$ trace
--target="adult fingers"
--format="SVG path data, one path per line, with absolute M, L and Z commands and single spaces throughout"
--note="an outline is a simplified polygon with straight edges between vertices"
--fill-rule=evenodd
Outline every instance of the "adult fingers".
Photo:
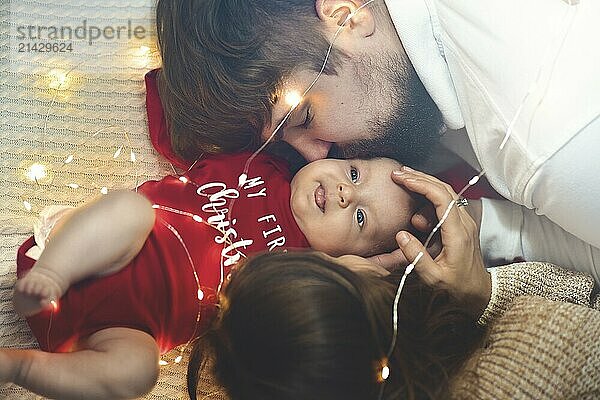
M 423 195 L 434 205 L 437 217 L 439 221 L 445 220 L 441 227 L 443 238 L 444 240 L 452 236 L 464 234 L 462 220 L 459 211 L 454 203 L 456 194 L 449 191 L 445 184 L 434 182 L 428 179 L 421 177 L 417 177 L 413 175 L 408 175 L 400 180 L 401 184 L 409 190 Z
M 404 174 L 409 174 L 420 177 L 429 179 L 430 180 L 435 183 L 441 184 L 442 185 L 446 185 L 446 183 L 434 176 L 423 172 L 415 170 L 406 166 L 402 166 L 400 170 L 394 171 L 393 170 L 393 174 L 397 176 L 401 176 Z
M 400 249 L 408 261 L 409 260 L 414 266 L 415 270 L 426 284 L 433 287 L 439 286 L 439 285 L 442 280 L 442 270 L 439 265 L 436 264 L 424 247 L 415 237 L 406 231 L 402 231 L 395 236 Z
M 430 232 L 435 225 L 438 221 L 435 209 L 432 204 L 428 203 L 419 209 L 411 218 L 411 224 L 417 231 L 422 232 Z
M 351 255 L 346 255 L 338 257 L 335 259 L 338 263 L 355 272 L 361 272 L 370 274 L 376 276 L 380 277 L 384 277 L 390 274 L 388 270 L 381 266 L 372 262 L 369 260 L 359 256 Z
M 451 185 L 441 180 L 434 176 L 427 174 L 423 172 L 413 170 L 405 166 L 403 166 L 400 171 L 394 171 L 392 179 L 395 178 L 395 182 L 399 184 L 403 184 L 402 181 L 406 179 L 419 179 L 430 183 L 435 186 L 437 186 L 440 190 L 448 192 L 450 197 L 446 203 L 449 205 L 450 201 L 459 199 L 458 195 Z M 468 214 L 465 209 L 461 210 L 458 206 L 457 209 L 459 212 L 459 216 L 462 218 Z
M 402 251 L 399 249 L 397 249 L 390 253 L 388 253 L 375 255 L 368 258 L 369 261 L 384 268 L 388 271 L 393 271 L 399 268 L 408 264 L 408 262 Z
M 408 167 L 402 167 L 404 172 L 396 173 L 396 175 L 400 175 L 399 179 L 403 179 L 401 176 L 413 177 L 416 179 L 427 182 L 439 188 L 441 192 L 446 191 L 449 195 L 446 200 L 446 210 L 449 204 L 459 198 L 458 194 L 454 190 L 452 186 L 440 180 L 434 176 L 419 171 L 415 171 L 411 169 L 405 169 Z M 452 203 L 452 210 L 456 210 L 457 213 L 467 231 L 478 231 L 478 228 L 466 207 L 460 207 L 456 204 Z M 428 219 L 430 222 L 432 219 L 426 215 L 427 208 L 425 207 L 414 215 L 413 218 L 414 219 L 413 226 L 417 227 L 418 223 L 423 224 L 422 218 Z M 419 216 L 423 214 L 423 218 Z

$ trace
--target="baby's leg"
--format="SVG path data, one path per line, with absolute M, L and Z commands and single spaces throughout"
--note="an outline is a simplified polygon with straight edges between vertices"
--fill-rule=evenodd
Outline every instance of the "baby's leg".
M 47 244 L 39 259 L 31 270 L 16 283 L 13 301 L 17 312 L 25 317 L 37 313 L 59 299 L 71 285 L 86 278 L 102 275 L 118 271 L 132 260 L 142 247 L 154 224 L 154 211 L 150 202 L 142 196 L 130 191 L 119 191 L 103 197 L 71 212 L 57 223 Z
M 37 350 L 20 350 L 0 349 L 0 382 L 12 382 L 45 397 L 64 399 L 122 399 L 139 397 L 151 390 L 157 379 L 159 368 L 159 351 L 153 338 L 144 332 L 126 328 L 108 328 L 91 335 L 87 340 L 81 343 L 81 349 L 70 353 L 48 353 Z

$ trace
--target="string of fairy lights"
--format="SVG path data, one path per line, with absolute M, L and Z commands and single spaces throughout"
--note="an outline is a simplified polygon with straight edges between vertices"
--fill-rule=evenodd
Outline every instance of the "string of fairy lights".
M 541 62 L 535 79 L 528 89 L 506 130 L 504 138 L 498 149 L 498 154 L 501 153 L 512 134 L 515 125 L 521 116 L 523 109 L 533 93 L 545 93 L 550 82 L 541 83 L 542 70 L 548 66 L 552 69 L 556 61 L 561 45 L 571 28 L 577 11 L 578 0 L 563 0 L 570 6 L 564 15 L 565 29 L 557 29 L 557 35 L 550 40 L 545 56 Z M 306 96 L 322 76 L 337 38 L 350 21 L 363 9 L 371 4 L 376 0 L 369 0 L 348 15 L 332 37 L 321 68 L 314 79 L 304 91 L 290 91 L 285 94 L 284 100 L 290 108 L 265 142 L 248 158 L 238 179 L 238 191 L 246 183 L 252 162 L 274 138 Z M 379 400 L 383 398 L 385 383 L 391 372 L 389 361 L 392 356 L 397 342 L 399 321 L 398 306 L 406 279 L 424 255 L 420 251 L 415 258 L 406 268 L 397 288 L 392 308 L 392 337 L 389 348 L 380 361 L 377 379 L 380 384 Z M 187 256 L 197 287 L 198 311 L 193 335 L 181 349 L 174 362 L 181 362 L 183 354 L 195 337 L 201 317 L 201 303 L 205 297 L 193 259 L 183 239 L 177 229 L 162 219 L 161 221 L 177 239 Z M 51 166 L 39 161 L 24 160 L 21 166 L 25 179 L 39 186 L 51 182 L 54 171 Z M 69 84 L 70 75 L 80 64 L 66 71 L 54 69 L 49 72 L 49 88 L 58 92 Z M 206 225 L 224 234 L 224 229 L 208 222 L 197 213 L 165 206 L 154 203 L 153 208 L 165 212 L 174 213 L 188 217 L 195 222 Z M 427 248 L 433 237 L 447 220 L 448 216 L 457 203 L 457 199 L 453 199 L 448 205 L 444 213 L 426 239 L 423 248 Z M 129 150 L 129 162 L 136 163 L 136 156 L 128 135 L 124 133 L 125 143 L 117 147 L 113 155 L 114 160 L 119 158 L 123 152 Z M 458 193 L 458 199 L 467 190 L 478 183 L 485 174 L 484 169 L 470 179 Z M 196 184 L 185 175 L 195 166 L 197 160 L 184 174 L 178 174 L 172 169 L 182 184 Z M 57 94 L 55 93 L 49 107 L 44 126 L 43 134 L 46 134 L 47 125 Z M 76 158 L 74 154 L 69 154 L 62 162 L 58 170 L 72 163 Z M 232 198 L 226 219 L 231 223 L 235 202 Z M 219 290 L 225 278 L 223 257 L 221 257 L 220 267 L 221 271 Z M 34 207 L 27 199 L 23 199 L 23 205 L 27 211 L 32 211 Z M 148 56 L 152 53 L 148 46 L 141 46 L 138 51 Z M 59 310 L 58 302 L 54 300 L 51 302 L 53 314 Z M 119 128 L 114 126 L 109 126 L 96 131 L 93 136 L 110 129 Z M 72 189 L 81 187 L 75 181 L 66 185 Z M 103 195 L 108 193 L 108 188 L 104 186 L 98 190 Z M 542 100 L 538 100 L 531 117 L 532 119 Z M 48 344 L 52 320 L 51 314 L 48 330 Z M 223 246 L 231 244 L 226 235 L 222 236 L 227 239 Z M 160 365 L 168 365 L 167 361 L 160 359 Z M 241 257 L 247 257 L 240 252 Z M 555 57 L 551 57 L 554 51 Z

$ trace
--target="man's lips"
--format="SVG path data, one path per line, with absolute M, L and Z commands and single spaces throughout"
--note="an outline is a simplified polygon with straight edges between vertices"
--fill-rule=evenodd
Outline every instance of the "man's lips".
M 320 185 L 315 189 L 314 194 L 314 199 L 315 203 L 319 209 L 323 212 L 325 212 L 326 197 L 326 193 L 324 188 Z

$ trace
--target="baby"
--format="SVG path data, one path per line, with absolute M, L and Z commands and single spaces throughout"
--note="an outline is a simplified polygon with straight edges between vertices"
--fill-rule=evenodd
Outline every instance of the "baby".
M 48 240 L 38 239 L 45 247 L 37 262 L 26 254 L 35 244 L 33 237 L 20 248 L 18 259 L 18 281 L 15 286 L 14 302 L 16 310 L 26 317 L 43 350 L 0 350 L 0 381 L 11 381 L 47 397 L 126 398 L 139 396 L 152 388 L 158 375 L 159 355 L 179 345 L 189 343 L 206 328 L 215 312 L 218 291 L 232 266 L 251 253 L 281 251 L 309 246 L 333 256 L 348 254 L 367 256 L 395 248 L 394 236 L 400 230 L 407 230 L 419 204 L 412 195 L 392 181 L 390 173 L 400 165 L 388 159 L 362 160 L 323 160 L 306 165 L 291 181 L 285 163 L 274 157 L 260 154 L 251 164 L 247 174 L 240 174 L 250 153 L 233 155 L 212 156 L 201 161 L 182 177 L 167 177 L 160 181 L 146 182 L 134 192 L 115 192 L 69 213 L 57 221 Z

